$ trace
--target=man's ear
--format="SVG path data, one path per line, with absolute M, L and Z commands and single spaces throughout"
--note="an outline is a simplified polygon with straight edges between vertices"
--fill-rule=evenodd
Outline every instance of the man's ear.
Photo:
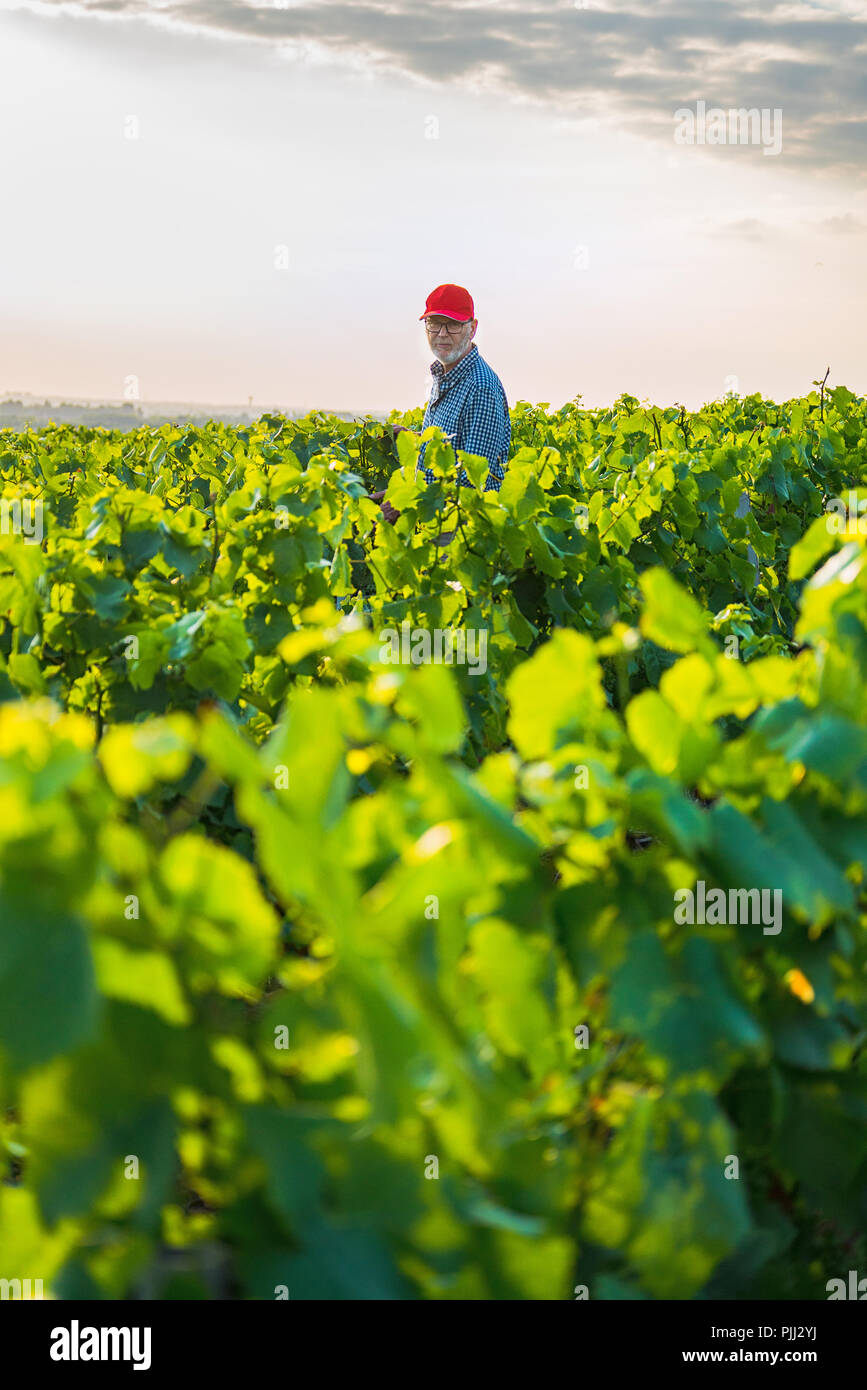
M 472 331 L 470 337 L 470 341 L 474 337 L 477 330 L 478 323 L 478 319 L 472 319 Z

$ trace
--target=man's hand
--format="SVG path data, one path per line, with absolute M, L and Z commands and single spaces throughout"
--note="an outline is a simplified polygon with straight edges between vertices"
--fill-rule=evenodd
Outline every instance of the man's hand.
M 384 500 L 386 488 L 379 491 L 368 494 L 371 500 L 380 503 L 383 519 L 390 524 L 394 524 L 400 516 L 400 512 Z M 386 429 L 390 434 L 392 439 L 396 439 L 400 432 L 406 431 L 408 427 L 396 424 L 387 424 Z
M 369 494 L 370 500 L 380 503 L 380 507 L 384 520 L 393 525 L 401 514 L 400 512 L 393 507 L 388 502 L 383 500 L 385 496 L 385 489 Z
M 395 442 L 400 432 L 410 432 L 407 427 L 396 424 L 387 424 L 385 427 L 387 432 L 385 436 L 385 440 L 390 439 Z

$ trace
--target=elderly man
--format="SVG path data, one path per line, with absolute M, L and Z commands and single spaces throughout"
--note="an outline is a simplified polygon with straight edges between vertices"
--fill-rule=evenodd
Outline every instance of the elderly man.
M 511 425 L 506 395 L 500 379 L 480 355 L 472 341 L 478 326 L 472 298 L 466 288 L 453 284 L 442 284 L 430 293 L 422 316 L 435 360 L 431 365 L 432 388 L 423 419 L 422 430 L 432 425 L 439 426 L 454 448 L 487 458 L 490 468 L 484 491 L 499 490 L 505 474 L 511 438 Z M 384 491 L 370 495 L 381 503 L 384 519 L 393 523 L 400 514 L 383 497 Z M 434 481 L 434 474 L 422 465 L 426 444 L 422 444 L 417 463 L 428 483 Z M 462 468 L 459 477 L 459 485 L 473 486 Z M 395 434 L 405 427 L 397 426 Z

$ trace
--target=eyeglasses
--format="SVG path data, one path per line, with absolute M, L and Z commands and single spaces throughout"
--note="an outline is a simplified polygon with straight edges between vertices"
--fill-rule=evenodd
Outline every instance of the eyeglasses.
M 468 323 L 460 323 L 450 324 L 436 323 L 426 320 L 425 324 L 428 334 L 435 335 L 443 331 L 451 336 L 457 336 L 466 329 Z

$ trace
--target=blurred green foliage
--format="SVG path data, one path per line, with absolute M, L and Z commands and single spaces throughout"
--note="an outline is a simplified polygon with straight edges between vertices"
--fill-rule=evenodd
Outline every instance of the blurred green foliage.
M 607 411 L 516 407 L 513 458 L 500 494 L 455 489 L 445 449 L 427 452 L 444 477 L 427 489 L 413 480 L 417 439 L 319 415 L 234 429 L 0 431 L 2 494 L 44 502 L 45 539 L 0 535 L 0 1245 L 3 1277 L 41 1277 L 56 1297 L 571 1299 L 578 1285 L 603 1298 L 816 1297 L 862 1253 L 867 1145 L 865 870 L 867 855 L 867 550 L 857 525 L 835 534 L 821 516 L 828 500 L 865 484 L 867 403 L 841 389 L 784 405 L 730 399 L 695 414 L 645 409 L 628 396 Z M 784 926 L 676 924 L 672 896 L 696 884 L 781 890 Z M 487 631 L 488 667 L 383 664 L 379 632 L 402 624 Z M 384 482 L 401 520 L 387 527 L 365 490 Z

